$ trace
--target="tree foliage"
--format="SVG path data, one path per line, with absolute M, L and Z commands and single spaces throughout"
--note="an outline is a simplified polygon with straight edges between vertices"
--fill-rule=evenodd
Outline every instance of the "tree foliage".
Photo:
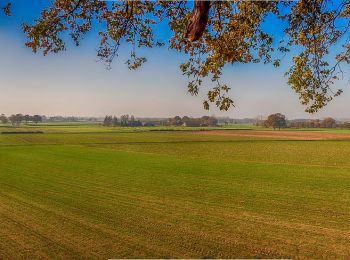
M 32 115 L 34 116 L 18 114 L 14 114 L 8 117 L 7 117 L 3 114 L 1 114 L 0 117 L 0 122 L 2 122 L 4 124 L 8 123 L 10 121 L 13 126 L 15 126 L 19 127 L 23 120 L 24 121 L 25 121 L 27 125 L 28 122 L 32 122 L 36 124 L 37 124 L 40 122 L 42 122 L 42 116 L 38 115 Z
M 215 117 L 211 116 L 203 116 L 199 118 L 196 118 L 185 116 L 182 118 L 180 116 L 176 116 L 172 118 L 169 118 L 168 122 L 166 123 L 167 125 L 178 126 L 186 126 L 197 127 L 201 126 L 204 127 L 213 126 L 217 126 L 218 122 L 218 121 Z
M 8 118 L 3 114 L 1 114 L 0 117 L 0 122 L 3 124 L 7 124 L 8 122 Z
M 273 127 L 274 129 L 279 128 L 277 129 L 286 128 L 287 126 L 287 122 L 286 118 L 283 114 L 277 113 L 276 114 L 272 114 L 268 116 L 267 120 L 265 121 L 265 125 L 268 127 Z
M 10 7 L 11 9 L 11 3 L 9 2 L 4 6 L 3 5 L 2 10 L 6 16 L 11 16 L 11 12 Z
M 50 6 L 42 11 L 40 17 L 32 24 L 23 23 L 22 27 L 28 38 L 26 45 L 36 52 L 40 49 L 45 55 L 51 52 L 56 53 L 65 49 L 64 35 L 68 33 L 77 46 L 81 39 L 97 22 L 102 24 L 103 29 L 98 32 L 100 43 L 97 56 L 109 66 L 118 55 L 119 47 L 123 44 L 130 46 L 130 57 L 125 64 L 131 69 L 138 69 L 147 59 L 137 55 L 138 48 L 149 48 L 161 46 L 165 44 L 170 48 L 187 55 L 188 60 L 180 65 L 181 72 L 188 77 L 188 92 L 193 95 L 197 95 L 202 87 L 212 81 L 207 97 L 203 104 L 207 110 L 212 102 L 222 110 L 226 110 L 234 104 L 228 93 L 231 87 L 221 82 L 222 71 L 226 64 L 245 63 L 271 63 L 275 66 L 280 65 L 280 58 L 292 49 L 296 53 L 287 72 L 289 85 L 298 95 L 307 112 L 313 113 L 322 108 L 336 96 L 340 95 L 342 91 L 333 89 L 333 84 L 342 74 L 341 65 L 350 63 L 350 47 L 349 28 L 350 4 L 348 0 L 333 1 L 329 0 L 269 1 L 214 1 L 201 6 L 195 1 L 195 9 L 191 12 L 192 4 L 185 1 L 137 1 L 105 2 L 98 0 L 54 0 Z M 264 23 L 273 16 L 283 21 L 285 37 L 280 41 L 265 30 Z M 154 28 L 166 22 L 173 34 L 167 42 L 163 42 Z M 341 46 L 341 50 L 336 54 L 329 52 L 333 46 Z M 8 5 L 4 10 L 6 14 L 11 14 Z M 196 6 L 203 9 L 199 14 Z
M 120 126 L 125 127 L 129 126 L 134 127 L 142 126 L 142 122 L 140 120 L 136 120 L 134 116 L 133 115 L 129 116 L 128 114 L 124 115 L 121 115 L 120 118 L 120 122 L 119 122 L 117 117 L 115 116 L 105 116 L 103 123 L 103 126 Z
M 35 115 L 31 117 L 30 116 L 30 121 L 32 121 L 37 124 L 40 122 L 42 122 L 42 117 L 39 115 Z
M 24 119 L 24 116 L 21 114 L 14 114 L 12 115 L 8 118 L 12 125 L 15 126 L 19 127 L 21 123 Z

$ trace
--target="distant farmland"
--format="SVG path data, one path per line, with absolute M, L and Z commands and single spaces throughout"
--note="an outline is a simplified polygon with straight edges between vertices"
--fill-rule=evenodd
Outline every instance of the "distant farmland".
M 0 134 L 0 259 L 35 258 L 221 258 L 321 258 L 350 259 L 350 130 L 314 131 L 274 131 L 242 130 L 206 131 L 150 131 L 139 129 L 106 128 L 82 125 L 78 126 L 42 126 L 17 129 L 12 131 L 43 131 L 43 134 Z M 0 131 L 11 131 L 10 127 Z

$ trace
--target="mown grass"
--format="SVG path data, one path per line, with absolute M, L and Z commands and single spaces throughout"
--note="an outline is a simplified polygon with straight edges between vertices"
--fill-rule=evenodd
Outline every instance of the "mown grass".
M 101 132 L 95 131 L 70 132 L 60 133 L 33 135 L 0 135 L 0 258 L 6 259 L 27 258 L 167 258 L 319 258 L 349 259 L 350 255 L 350 141 L 299 141 L 225 136 L 203 135 L 193 132 Z
M 139 127 L 105 127 L 100 123 L 53 123 L 23 124 L 19 127 L 13 126 L 10 124 L 0 124 L 0 132 L 8 132 L 12 131 L 16 132 L 37 131 L 43 131 L 46 133 L 89 133 L 122 132 L 134 132 L 157 131 L 183 131 L 216 130 L 224 130 L 228 129 L 235 130 L 243 130 L 256 129 L 257 127 L 247 124 L 221 125 L 214 127 L 195 127 L 173 126 L 161 126 Z

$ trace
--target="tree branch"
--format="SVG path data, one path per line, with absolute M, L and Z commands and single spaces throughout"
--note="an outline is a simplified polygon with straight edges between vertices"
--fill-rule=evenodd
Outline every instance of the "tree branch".
M 185 36 L 188 40 L 188 41 L 193 42 L 198 40 L 202 37 L 203 33 L 206 28 L 208 21 L 208 17 L 210 6 L 210 1 L 207 1 L 195 0 L 191 18 L 190 19 Z

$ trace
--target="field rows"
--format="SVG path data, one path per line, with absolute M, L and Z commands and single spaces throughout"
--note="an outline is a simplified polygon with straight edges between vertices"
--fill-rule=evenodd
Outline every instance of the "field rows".
M 123 257 L 188 258 L 220 257 L 225 258 L 326 258 L 347 259 L 350 255 L 350 159 L 350 141 L 309 141 L 254 139 L 236 136 L 208 135 L 193 133 L 152 133 L 87 134 L 57 134 L 0 136 L 0 258 L 119 258 Z

